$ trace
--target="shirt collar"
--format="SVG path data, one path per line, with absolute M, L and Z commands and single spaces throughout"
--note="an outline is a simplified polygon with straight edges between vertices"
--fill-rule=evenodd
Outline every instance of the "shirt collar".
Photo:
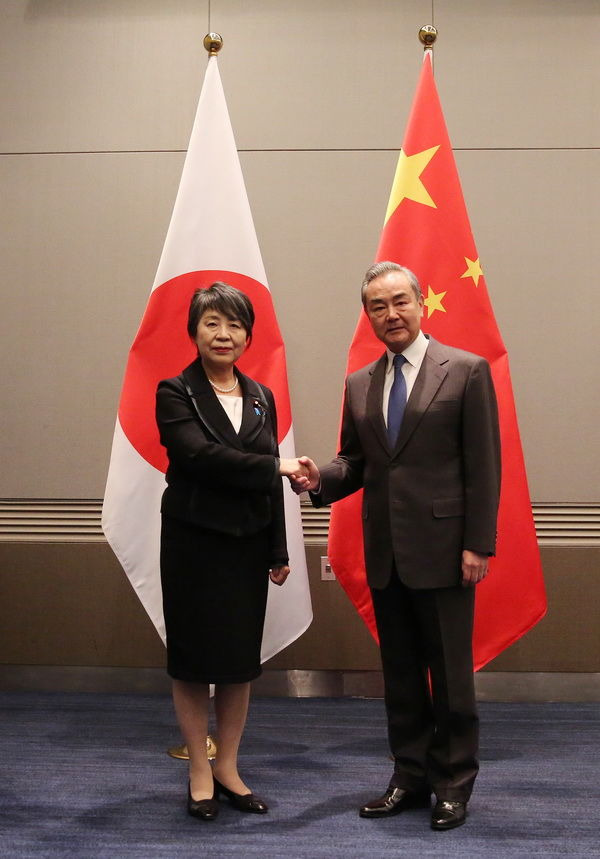
M 415 367 L 419 366 L 422 361 L 428 346 L 428 340 L 420 329 L 418 334 L 414 341 L 401 353 L 405 358 L 408 363 Z M 396 353 L 391 352 L 389 349 L 386 349 L 387 357 L 387 368 L 386 372 L 390 372 L 393 368 L 393 361 Z

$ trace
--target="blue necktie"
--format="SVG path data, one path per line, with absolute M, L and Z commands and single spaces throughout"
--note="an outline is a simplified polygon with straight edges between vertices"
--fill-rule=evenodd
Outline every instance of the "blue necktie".
M 387 426 L 388 439 L 392 448 L 394 448 L 396 443 L 402 422 L 406 404 L 407 396 L 406 382 L 402 370 L 402 366 L 406 362 L 406 358 L 402 355 L 395 355 L 394 360 L 394 380 L 390 392 L 388 405 Z

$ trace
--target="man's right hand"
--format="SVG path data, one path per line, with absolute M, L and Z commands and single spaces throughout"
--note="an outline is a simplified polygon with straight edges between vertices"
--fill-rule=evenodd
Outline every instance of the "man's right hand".
M 289 476 L 292 489 L 297 494 L 307 491 L 312 491 L 317 490 L 320 486 L 320 472 L 313 460 L 305 456 L 303 456 L 298 459 L 299 464 L 303 467 L 301 472 Z

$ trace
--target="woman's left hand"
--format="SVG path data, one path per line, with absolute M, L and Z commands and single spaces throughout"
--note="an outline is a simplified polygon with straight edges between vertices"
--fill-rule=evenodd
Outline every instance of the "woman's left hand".
M 270 580 L 275 584 L 280 586 L 284 584 L 290 571 L 289 565 L 278 565 L 272 567 L 269 572 Z

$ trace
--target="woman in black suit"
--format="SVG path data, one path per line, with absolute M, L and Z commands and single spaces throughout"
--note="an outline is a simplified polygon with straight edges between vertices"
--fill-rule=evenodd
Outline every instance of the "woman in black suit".
M 229 285 L 218 282 L 193 294 L 189 310 L 188 333 L 197 346 L 198 358 L 177 377 L 160 382 L 157 391 L 157 420 L 161 441 L 168 453 L 167 486 L 162 499 L 161 574 L 167 641 L 168 672 L 173 679 L 173 696 L 176 713 L 189 753 L 188 813 L 203 820 L 213 820 L 218 812 L 218 798 L 223 793 L 237 809 L 265 814 L 268 805 L 252 793 L 238 773 L 237 756 L 248 708 L 250 681 L 261 673 L 260 652 L 269 578 L 281 586 L 289 575 L 281 477 L 303 472 L 297 459 L 279 459 L 275 403 L 271 391 L 240 372 L 234 365 L 250 343 L 255 314 L 248 296 Z M 218 754 L 212 769 L 205 753 L 208 728 L 209 686 L 214 683 Z

